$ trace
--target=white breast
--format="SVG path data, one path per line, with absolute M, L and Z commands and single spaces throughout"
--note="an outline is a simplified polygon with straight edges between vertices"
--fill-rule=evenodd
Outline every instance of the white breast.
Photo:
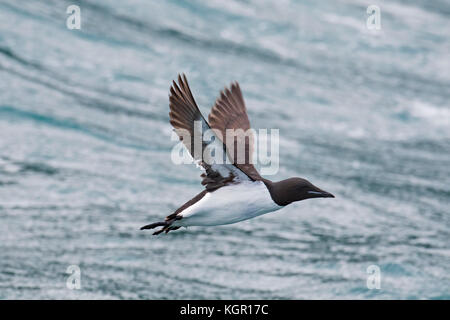
M 183 218 L 174 222 L 174 226 L 208 226 L 228 224 L 234 223 L 255 217 L 282 208 L 273 201 L 264 183 L 260 181 L 249 181 L 223 187 L 211 193 L 207 193 L 201 200 L 186 209 L 179 214 L 183 216 Z

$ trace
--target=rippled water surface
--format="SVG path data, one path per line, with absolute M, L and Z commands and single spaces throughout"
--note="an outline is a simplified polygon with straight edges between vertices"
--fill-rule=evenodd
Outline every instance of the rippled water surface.
M 366 29 L 366 0 L 324 1 L 143 1 L 10 1 L 0 0 L 0 299 L 97 299 L 225 299 L 271 298 L 280 299 L 377 299 L 450 299 L 450 65 L 450 3 L 446 1 L 377 1 L 381 9 L 381 30 L 377 32 Z M 173 144 L 168 117 L 168 88 L 178 72 L 185 72 L 202 111 L 206 114 L 221 88 L 236 79 L 241 84 L 253 128 L 280 128 L 280 170 L 274 180 L 300 175 L 336 195 L 336 199 L 307 200 L 258 218 L 233 225 L 208 228 L 194 227 L 155 237 L 137 228 L 166 216 L 202 189 L 196 166 L 176 166 L 169 160 Z M 75 3 L 81 7 L 82 30 L 66 29 L 66 7 Z M 81 290 L 66 289 L 67 266 L 78 265 L 81 270 Z M 381 290 L 367 289 L 367 266 L 378 265 L 381 271 Z

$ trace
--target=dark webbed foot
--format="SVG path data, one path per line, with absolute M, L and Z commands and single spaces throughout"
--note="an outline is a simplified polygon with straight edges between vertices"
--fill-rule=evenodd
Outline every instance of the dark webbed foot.
M 168 222 L 166 221 L 162 222 L 158 222 L 147 225 L 144 226 L 139 229 L 142 230 L 147 229 L 151 229 L 161 226 L 167 226 L 168 224 Z
M 162 226 L 163 228 L 153 233 L 153 235 L 157 235 L 163 232 L 167 233 L 172 230 L 176 230 L 179 229 L 179 226 L 171 226 L 173 222 L 182 218 L 181 216 L 176 216 L 171 219 L 169 219 L 163 222 L 158 222 L 147 225 L 140 228 L 140 230 L 151 229 Z

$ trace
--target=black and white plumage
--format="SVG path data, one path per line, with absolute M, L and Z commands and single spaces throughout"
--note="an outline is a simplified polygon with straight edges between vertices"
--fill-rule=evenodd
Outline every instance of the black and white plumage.
M 235 82 L 221 92 L 212 109 L 207 122 L 202 115 L 194 99 L 185 75 L 178 75 L 178 84 L 174 81 L 170 89 L 169 103 L 170 109 L 170 122 L 188 150 L 198 165 L 202 166 L 205 171 L 201 176 L 205 189 L 170 215 L 166 217 L 165 221 L 153 223 L 145 226 L 140 229 L 151 229 L 158 227 L 163 227 L 154 233 L 168 232 L 184 226 L 209 226 L 229 224 L 249 219 L 270 212 L 275 211 L 293 202 L 310 198 L 327 197 L 334 197 L 333 195 L 316 187 L 306 180 L 299 178 L 292 178 L 277 182 L 273 182 L 262 177 L 253 165 L 252 159 L 253 147 L 253 136 L 244 133 L 251 129 L 242 93 L 239 84 Z M 211 153 L 209 149 L 221 150 L 220 162 L 211 157 Z M 227 129 L 238 130 L 236 136 L 227 137 Z M 211 128 L 213 133 L 211 139 L 203 139 L 204 135 L 207 130 L 211 133 Z M 238 144 L 244 145 L 244 155 L 238 154 Z

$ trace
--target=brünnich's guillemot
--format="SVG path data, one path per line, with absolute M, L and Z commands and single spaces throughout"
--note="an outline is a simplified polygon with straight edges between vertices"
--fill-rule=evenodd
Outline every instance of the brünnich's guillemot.
M 184 74 L 178 77 L 178 84 L 174 81 L 170 91 L 170 122 L 186 147 L 194 159 L 206 171 L 202 175 L 202 184 L 205 189 L 174 212 L 165 218 L 165 221 L 153 223 L 142 227 L 141 230 L 162 227 L 154 235 L 175 230 L 183 226 L 210 226 L 230 224 L 249 219 L 270 212 L 278 210 L 293 202 L 313 198 L 324 198 L 335 197 L 330 193 L 322 190 L 315 186 L 305 179 L 299 178 L 291 178 L 277 182 L 273 182 L 260 176 L 251 160 L 253 149 L 253 139 L 244 137 L 245 153 L 244 161 L 237 161 L 237 145 L 239 138 L 225 139 L 229 129 L 246 131 L 251 129 L 243 98 L 238 82 L 232 83 L 230 89 L 226 88 L 221 93 L 210 113 L 207 122 L 202 115 L 193 97 L 186 78 Z M 217 147 L 218 142 L 223 149 L 227 161 L 217 163 L 204 158 L 209 148 Z M 210 129 L 218 134 L 209 142 L 202 139 L 199 146 L 194 140 L 194 136 L 203 136 L 203 132 Z M 187 132 L 189 139 L 181 133 Z M 230 155 L 230 150 L 234 150 L 234 155 Z

